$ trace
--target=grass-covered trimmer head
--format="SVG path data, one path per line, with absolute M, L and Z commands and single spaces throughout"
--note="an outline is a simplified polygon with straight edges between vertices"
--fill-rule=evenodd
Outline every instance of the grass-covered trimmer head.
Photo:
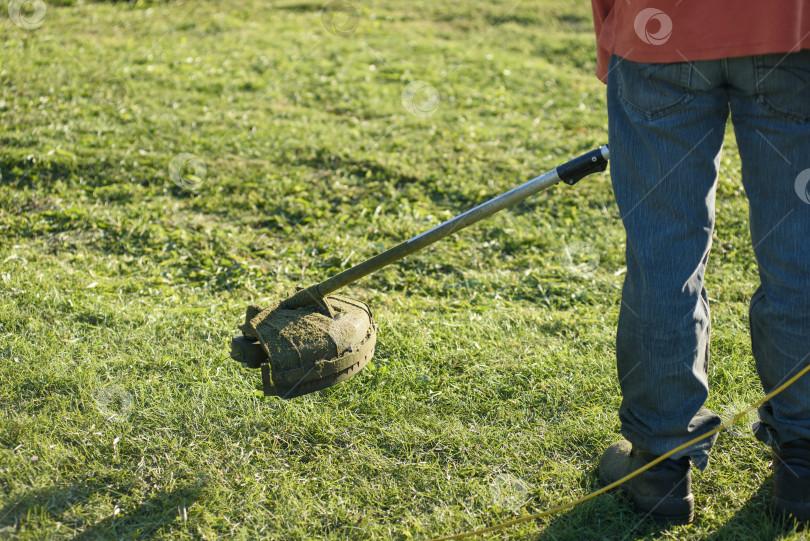
M 331 295 L 334 291 L 534 194 L 561 181 L 572 185 L 587 175 L 606 170 L 609 157 L 608 146 L 602 146 L 565 163 L 548 172 L 509 191 L 320 283 L 298 291 L 290 297 L 266 309 L 255 306 L 248 307 L 245 322 L 241 327 L 242 335 L 232 338 L 231 357 L 248 368 L 261 368 L 264 394 L 290 398 L 326 388 L 347 379 L 361 370 L 372 357 L 376 340 L 376 330 L 370 309 L 365 303 L 343 296 Z
M 296 309 L 289 308 L 282 302 L 263 310 L 256 306 L 248 306 L 245 324 L 241 326 L 242 336 L 233 338 L 231 356 L 249 368 L 261 368 L 264 394 L 290 398 L 323 389 L 341 382 L 361 370 L 372 357 L 376 340 L 376 330 L 370 309 L 365 303 L 344 296 L 333 295 L 320 299 L 319 303 Z

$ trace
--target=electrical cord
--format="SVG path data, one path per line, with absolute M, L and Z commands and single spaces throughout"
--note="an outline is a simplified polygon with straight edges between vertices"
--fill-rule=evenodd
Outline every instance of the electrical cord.
M 431 539 L 428 541 L 446 541 L 462 539 L 504 529 L 520 523 L 549 516 L 568 509 L 597 497 L 619 486 L 675 454 L 697 443 L 714 435 L 723 429 L 732 425 L 752 411 L 782 392 L 810 370 L 810 363 L 784 383 L 776 388 L 766 395 L 737 414 L 733 418 L 708 432 L 685 443 L 671 450 L 622 478 L 579 499 L 542 512 L 518 518 L 488 527 L 453 535 Z

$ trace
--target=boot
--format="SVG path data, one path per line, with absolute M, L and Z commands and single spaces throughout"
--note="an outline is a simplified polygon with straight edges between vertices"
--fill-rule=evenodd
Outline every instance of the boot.
M 810 522 L 810 440 L 795 440 L 773 448 L 774 492 L 771 504 L 771 508 L 775 517 L 779 518 L 794 519 L 802 523 Z
M 648 515 L 656 521 L 677 524 L 688 524 L 694 520 L 694 502 L 691 486 L 690 460 L 687 456 L 677 460 L 667 459 L 619 486 L 628 493 L 638 511 Z M 657 458 L 656 456 L 634 448 L 630 442 L 624 440 L 613 444 L 604 452 L 599 465 L 599 472 L 602 483 L 607 485 L 620 479 Z

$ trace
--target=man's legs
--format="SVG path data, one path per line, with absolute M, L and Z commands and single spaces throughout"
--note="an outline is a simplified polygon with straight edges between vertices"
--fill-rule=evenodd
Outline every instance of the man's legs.
M 765 392 L 771 391 L 810 363 L 810 50 L 792 55 L 769 55 L 685 64 L 645 65 L 614 58 L 608 84 L 612 179 L 617 200 L 627 234 L 627 270 L 617 337 L 617 360 L 623 395 L 621 413 L 622 431 L 632 444 L 615 444 L 606 451 L 599 469 L 604 480 L 634 468 L 718 425 L 718 417 L 705 409 L 709 324 L 703 277 L 711 239 L 716 171 L 729 101 L 743 165 L 743 180 L 750 203 L 751 234 L 762 283 L 752 298 L 750 312 L 752 347 Z M 810 522 L 810 376 L 804 377 L 761 408 L 757 436 L 774 447 L 774 510 Z M 673 472 L 684 471 L 685 456 L 705 467 L 710 440 L 683 451 L 658 472 L 655 467 L 627 484 L 636 504 L 643 509 L 646 501 L 659 501 L 646 509 L 654 516 L 662 505 L 685 517 L 683 504 L 691 503 L 691 491 L 680 490 Z M 683 479 L 688 484 L 688 462 Z

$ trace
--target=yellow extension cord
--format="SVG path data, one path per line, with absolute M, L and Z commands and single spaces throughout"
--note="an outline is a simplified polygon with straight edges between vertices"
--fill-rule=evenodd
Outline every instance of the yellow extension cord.
M 683 444 L 673 449 L 619 480 L 612 483 L 579 499 L 557 507 L 538 513 L 515 519 L 496 525 L 462 533 L 438 538 L 434 538 L 428 541 L 446 541 L 466 538 L 507 528 L 516 524 L 545 517 L 565 510 L 590 500 L 617 487 L 680 451 L 717 433 L 724 428 L 732 425 L 765 402 L 776 396 L 810 370 L 810 364 L 784 383 L 736 415 L 732 419 L 710 431 Z

